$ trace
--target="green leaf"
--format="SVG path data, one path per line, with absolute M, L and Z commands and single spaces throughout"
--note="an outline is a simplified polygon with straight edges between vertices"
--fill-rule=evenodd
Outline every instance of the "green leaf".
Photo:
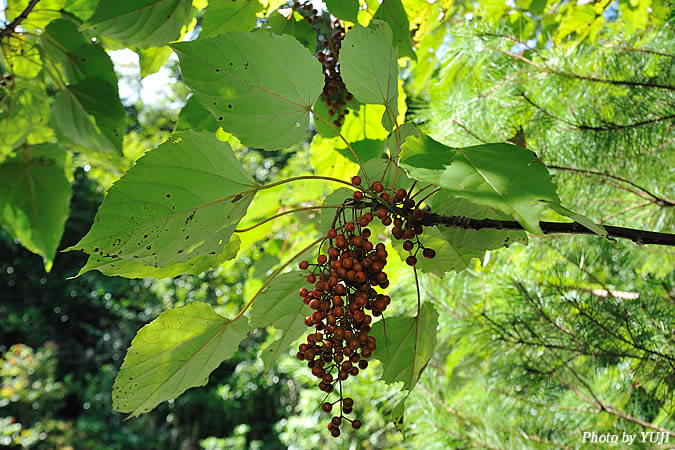
M 199 39 L 211 37 L 228 32 L 248 31 L 255 28 L 257 20 L 257 13 L 262 10 L 262 6 L 258 0 L 210 0 L 208 5 L 204 13 Z
M 173 52 L 170 47 L 166 46 L 154 47 L 143 49 L 138 49 L 137 52 L 139 56 L 139 60 L 141 72 L 141 78 L 145 78 L 147 76 L 158 72 L 162 66 L 164 66 L 168 61 Z
M 122 138 L 125 131 L 126 113 L 119 99 L 117 88 L 99 79 L 88 79 L 70 86 L 57 95 L 52 109 L 50 122 L 62 139 L 65 139 L 94 151 L 121 154 L 122 150 Z
M 129 47 L 138 47 L 142 48 L 162 46 L 176 39 L 180 36 L 181 27 L 189 23 L 192 13 L 192 0 L 125 0 L 116 2 L 110 1 L 100 1 L 93 14 L 81 28 L 92 30 L 96 33 L 121 42 Z
M 574 212 L 564 207 L 558 203 L 546 202 L 547 206 L 559 214 L 570 218 L 602 237 L 607 237 L 608 233 L 604 227 L 597 224 L 588 218 L 580 214 Z
M 69 205 L 72 191 L 64 170 L 65 151 L 56 145 L 50 144 L 44 144 L 25 148 L 20 156 L 0 164 L 0 177 L 3 181 L 0 185 L 0 225 L 30 251 L 43 257 L 46 271 L 50 270 L 57 248 L 60 242 L 69 213 Z
M 295 14 L 286 17 L 277 11 L 274 11 L 268 18 L 268 24 L 267 29 L 276 34 L 287 34 L 293 36 L 313 53 L 316 51 L 317 36 L 314 28 L 301 17 L 296 17 Z
M 92 43 L 81 33 L 77 29 L 76 25 L 72 21 L 65 19 L 59 19 L 50 23 L 41 36 L 42 44 L 46 53 L 57 62 L 63 66 L 66 77 L 69 83 L 74 84 L 89 78 L 97 78 L 106 82 L 111 86 L 117 86 L 118 81 L 110 58 L 103 48 Z
M 363 164 L 371 159 L 382 158 L 384 151 L 385 144 L 384 140 L 363 139 L 365 140 L 356 141 L 351 143 L 352 148 Z M 336 148 L 336 151 L 351 161 L 355 163 L 358 162 L 351 151 L 347 148 Z
M 438 314 L 432 304 L 424 303 L 416 317 L 390 317 L 385 320 L 380 320 L 373 325 L 371 334 L 376 340 L 377 348 L 373 353 L 373 357 L 381 361 L 383 366 L 382 380 L 390 384 L 402 380 L 404 389 L 412 390 L 433 353 L 436 342 L 436 330 L 438 323 Z
M 0 100 L 0 162 L 16 148 L 27 140 L 32 133 L 45 134 L 49 113 L 49 105 L 44 85 L 36 80 L 16 82 L 13 95 L 7 95 Z
M 372 23 L 376 23 L 380 20 L 386 21 L 393 31 L 393 45 L 397 46 L 398 50 L 398 57 L 409 57 L 416 61 L 416 56 L 412 47 L 408 16 L 400 0 L 382 0 L 381 4 L 373 17 Z
M 387 109 L 383 116 L 383 124 L 386 128 L 391 129 L 392 119 L 398 116 L 398 66 L 396 54 L 396 50 L 391 44 L 392 39 L 391 28 L 385 22 L 376 22 L 377 28 L 373 29 L 357 25 L 347 33 L 343 41 L 339 57 L 341 76 L 347 88 L 359 102 L 384 105 Z
M 403 146 L 402 164 L 412 177 L 420 181 L 435 184 L 447 190 L 453 195 L 467 199 L 477 203 L 495 208 L 515 217 L 529 232 L 541 233 L 538 222 L 545 201 L 559 203 L 554 185 L 548 172 L 531 151 L 504 143 L 488 144 L 455 149 L 446 146 L 422 134 L 419 138 L 409 137 Z
M 277 276 L 252 304 L 250 316 L 251 327 L 260 328 L 272 325 L 280 331 L 280 338 L 262 350 L 262 358 L 266 366 L 277 359 L 280 355 L 287 351 L 291 344 L 308 329 L 304 322 L 305 317 L 311 314 L 312 310 L 304 304 L 298 294 L 298 290 L 306 285 L 305 273 L 298 271 L 294 271 Z
M 98 3 L 98 0 L 67 0 L 63 9 L 71 13 L 81 20 L 86 21 L 93 13 Z
M 183 132 L 175 135 L 168 141 L 146 154 L 112 186 L 98 211 L 92 228 L 80 242 L 67 250 L 83 250 L 90 254 L 138 262 L 153 267 L 166 267 L 174 263 L 184 263 L 198 256 L 221 254 L 255 194 L 257 186 L 241 166 L 229 145 L 218 140 L 210 133 Z
M 309 111 L 323 89 L 324 81 L 321 65 L 304 46 L 292 37 L 287 35 L 280 36 L 265 32 L 231 33 L 213 38 L 173 44 L 172 47 L 178 55 L 184 79 L 199 101 L 218 118 L 218 122 L 224 129 L 239 138 L 244 145 L 274 150 L 290 146 L 305 137 L 309 121 Z
M 460 247 L 456 242 L 457 236 L 451 232 L 455 231 L 446 227 L 436 226 L 431 227 L 425 227 L 423 235 L 419 237 L 420 241 L 426 248 L 430 248 L 436 251 L 436 256 L 432 259 L 428 259 L 422 256 L 421 251 L 417 255 L 417 269 L 426 273 L 432 273 L 440 277 L 452 271 L 461 271 L 471 267 L 471 262 L 474 258 L 480 260 L 484 257 L 485 251 L 480 249 L 466 248 Z M 403 261 L 411 254 L 402 248 L 402 241 L 396 241 L 392 243 Z
M 218 254 L 207 254 L 194 257 L 184 262 L 175 262 L 163 267 L 153 267 L 134 260 L 127 260 L 97 255 L 91 255 L 85 265 L 79 272 L 76 277 L 92 270 L 97 270 L 108 276 L 119 276 L 129 278 L 171 278 L 183 274 L 191 274 L 198 275 L 236 257 L 239 250 L 241 241 L 237 235 L 233 235 Z
M 185 130 L 198 131 L 206 130 L 205 131 L 215 132 L 219 127 L 214 116 L 201 105 L 193 95 L 187 101 L 180 113 L 174 131 L 181 131 Z
M 7 68 L 6 70 L 13 74 L 16 78 L 34 78 L 39 74 L 42 69 L 42 61 L 39 48 L 35 44 L 34 39 L 24 36 L 12 35 L 1 40 L 2 50 L 0 53 L 0 64 Z
M 523 231 L 490 229 L 472 230 L 437 226 L 445 239 L 454 246 L 462 249 L 485 250 L 496 249 L 516 243 L 527 245 L 528 241 L 527 234 Z M 442 189 L 431 198 L 431 208 L 434 213 L 446 216 L 458 216 L 476 219 L 515 220 L 511 216 L 487 206 L 478 204 L 464 198 L 457 197 L 446 190 Z
M 359 8 L 359 0 L 325 0 L 326 5 L 328 8 L 331 14 L 339 18 L 339 19 L 346 20 L 353 23 L 357 23 L 358 21 L 357 17 Z
M 132 342 L 113 387 L 113 408 L 118 411 L 128 413 L 133 417 L 149 412 L 162 402 L 176 398 L 189 388 L 206 385 L 210 373 L 218 367 L 222 361 L 231 357 L 249 330 L 245 320 L 231 321 L 215 313 L 209 304 L 194 302 L 182 307 L 166 311 L 156 319 L 139 330 Z

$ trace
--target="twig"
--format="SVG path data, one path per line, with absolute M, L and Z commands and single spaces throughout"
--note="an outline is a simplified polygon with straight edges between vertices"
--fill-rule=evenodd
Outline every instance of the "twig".
M 10 35 L 15 31 L 16 27 L 20 25 L 27 17 L 36 5 L 40 0 L 31 0 L 24 10 L 13 20 L 6 26 L 0 30 L 0 39 L 1 39 Z

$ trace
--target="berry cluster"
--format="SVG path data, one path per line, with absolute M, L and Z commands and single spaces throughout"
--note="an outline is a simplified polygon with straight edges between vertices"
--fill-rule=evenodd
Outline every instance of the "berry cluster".
M 360 188 L 354 192 L 352 198 L 346 199 L 338 210 L 324 242 L 329 242 L 325 254 L 320 251 L 315 264 L 304 260 L 299 263 L 299 269 L 309 271 L 306 280 L 313 286 L 299 289 L 299 296 L 314 312 L 305 319 L 305 324 L 316 329 L 298 349 L 297 358 L 306 361 L 314 376 L 320 380 L 319 387 L 328 396 L 338 388 L 339 398 L 333 402 L 324 401 L 320 407 L 329 414 L 338 403 L 339 413 L 332 417 L 328 427 L 334 437 L 340 436 L 340 426 L 343 420 L 349 421 L 354 429 L 360 429 L 361 421 L 346 418 L 352 411 L 354 400 L 343 396 L 342 383 L 368 366 L 368 360 L 377 347 L 375 338 L 369 334 L 373 317 L 381 316 L 390 303 L 390 297 L 377 292 L 376 287 L 384 289 L 389 286 L 388 276 L 384 271 L 388 255 L 384 244 L 371 242 L 372 232 L 367 226 L 377 218 L 386 226 L 393 225 L 391 232 L 397 240 L 404 239 L 403 248 L 411 253 L 406 262 L 413 267 L 417 262 L 415 254 L 422 248 L 424 257 L 433 258 L 436 251 L 422 246 L 418 237 L 423 231 L 422 221 L 424 213 L 405 189 L 399 189 L 391 195 L 386 192 L 382 183 L 376 180 L 368 189 L 363 187 L 361 178 L 355 175 L 350 182 Z M 351 211 L 351 219 L 347 218 L 346 211 Z M 356 211 L 368 211 L 362 214 Z
M 368 366 L 368 361 L 376 347 L 376 339 L 369 335 L 372 316 L 380 316 L 390 303 L 390 297 L 376 292 L 375 287 L 386 288 L 389 284 L 387 274 L 383 271 L 387 263 L 387 252 L 383 243 L 373 244 L 370 240 L 371 232 L 366 226 L 375 219 L 370 211 L 347 222 L 344 208 L 338 210 L 332 228 L 327 231 L 328 248 L 325 254 L 320 253 L 315 265 L 303 260 L 299 265 L 301 270 L 310 270 L 306 282 L 313 284 L 312 291 L 304 287 L 298 292 L 304 303 L 316 311 L 305 319 L 305 325 L 315 328 L 316 332 L 309 335 L 306 343 L 300 344 L 297 355 L 298 359 L 305 360 L 313 375 L 321 380 L 319 384 L 320 389 L 329 394 L 339 385 L 339 399 L 334 402 L 323 402 L 322 409 L 326 412 L 331 412 L 335 404 L 339 402 L 339 415 L 334 415 L 329 424 L 330 433 L 336 437 L 340 434 L 340 425 L 343 420 L 350 421 L 353 428 L 358 429 L 361 425 L 360 420 L 350 420 L 344 416 L 352 412 L 353 400 L 342 396 L 342 382 L 355 375 Z M 347 201 L 345 207 L 354 205 Z
M 321 95 L 329 110 L 328 113 L 333 119 L 333 123 L 337 128 L 341 127 L 345 117 L 350 112 L 346 107 L 348 101 L 353 99 L 352 94 L 348 92 L 340 74 L 338 59 L 342 41 L 345 35 L 345 29 L 337 18 L 331 21 L 331 26 L 326 32 L 326 38 L 321 41 L 322 49 L 318 50 L 316 54 L 318 60 L 322 63 L 325 80 L 324 88 Z
M 342 125 L 345 117 L 350 111 L 345 107 L 353 98 L 352 94 L 348 92 L 339 72 L 339 64 L 338 59 L 342 41 L 345 35 L 345 28 L 337 18 L 331 16 L 329 23 L 323 23 L 317 11 L 310 2 L 299 3 L 295 1 L 292 8 L 302 14 L 307 22 L 314 25 L 318 32 L 320 41 L 320 47 L 316 53 L 317 59 L 321 62 L 325 80 L 324 88 L 321 95 L 328 109 L 328 113 L 333 120 L 333 125 L 339 129 Z

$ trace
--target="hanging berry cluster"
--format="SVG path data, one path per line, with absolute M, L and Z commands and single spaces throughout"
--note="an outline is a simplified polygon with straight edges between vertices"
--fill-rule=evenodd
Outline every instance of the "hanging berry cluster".
M 328 109 L 328 113 L 333 120 L 333 124 L 338 128 L 342 126 L 345 117 L 349 112 L 345 105 L 354 98 L 348 91 L 340 75 L 338 59 L 342 41 L 345 35 L 345 29 L 340 20 L 330 15 L 329 24 L 324 24 L 316 9 L 315 10 L 309 1 L 301 4 L 294 2 L 294 9 L 304 13 L 305 20 L 309 23 L 314 25 L 321 37 L 320 46 L 316 53 L 317 59 L 321 62 L 325 80 L 324 88 L 321 95 Z
M 358 419 L 351 420 L 345 416 L 352 412 L 353 399 L 343 396 L 342 382 L 355 375 L 368 366 L 368 360 L 377 346 L 375 338 L 369 334 L 373 317 L 381 316 L 390 303 L 390 297 L 377 292 L 375 288 L 385 289 L 390 285 L 385 269 L 388 254 L 383 243 L 372 244 L 372 232 L 367 226 L 375 220 L 374 211 L 385 226 L 394 224 L 392 232 L 397 239 L 405 238 L 403 246 L 412 250 L 415 244 L 410 240 L 415 237 L 419 250 L 421 246 L 416 236 L 422 233 L 422 226 L 418 223 L 424 216 L 420 209 L 413 209 L 415 203 L 404 189 L 400 189 L 391 197 L 385 193 L 382 183 L 376 181 L 370 188 L 355 191 L 352 198 L 346 200 L 336 214 L 332 225 L 326 235 L 328 246 L 325 254 L 320 251 L 315 264 L 304 261 L 299 262 L 299 269 L 310 271 L 306 279 L 313 287 L 299 289 L 299 296 L 314 312 L 305 319 L 305 324 L 315 329 L 299 347 L 297 354 L 298 359 L 306 361 L 314 376 L 320 379 L 319 388 L 329 395 L 337 389 L 338 399 L 333 402 L 324 401 L 320 407 L 329 414 L 335 407 L 339 413 L 333 416 L 328 426 L 332 436 L 338 437 L 343 419 L 349 421 L 355 430 L 362 426 Z M 423 254 L 431 259 L 436 254 L 432 249 L 424 249 Z M 352 184 L 361 187 L 361 178 L 356 176 L 352 178 Z M 417 264 L 412 252 L 407 261 L 411 266 Z M 351 211 L 351 219 L 347 218 L 346 210 Z M 364 209 L 369 211 L 359 216 Z

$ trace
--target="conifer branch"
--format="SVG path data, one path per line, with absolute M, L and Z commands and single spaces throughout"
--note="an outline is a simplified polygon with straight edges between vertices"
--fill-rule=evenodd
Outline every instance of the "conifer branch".
M 1 39 L 10 35 L 15 31 L 16 27 L 20 25 L 27 17 L 36 5 L 40 0 L 31 0 L 24 10 L 13 20 L 6 26 L 0 30 L 0 39 Z

